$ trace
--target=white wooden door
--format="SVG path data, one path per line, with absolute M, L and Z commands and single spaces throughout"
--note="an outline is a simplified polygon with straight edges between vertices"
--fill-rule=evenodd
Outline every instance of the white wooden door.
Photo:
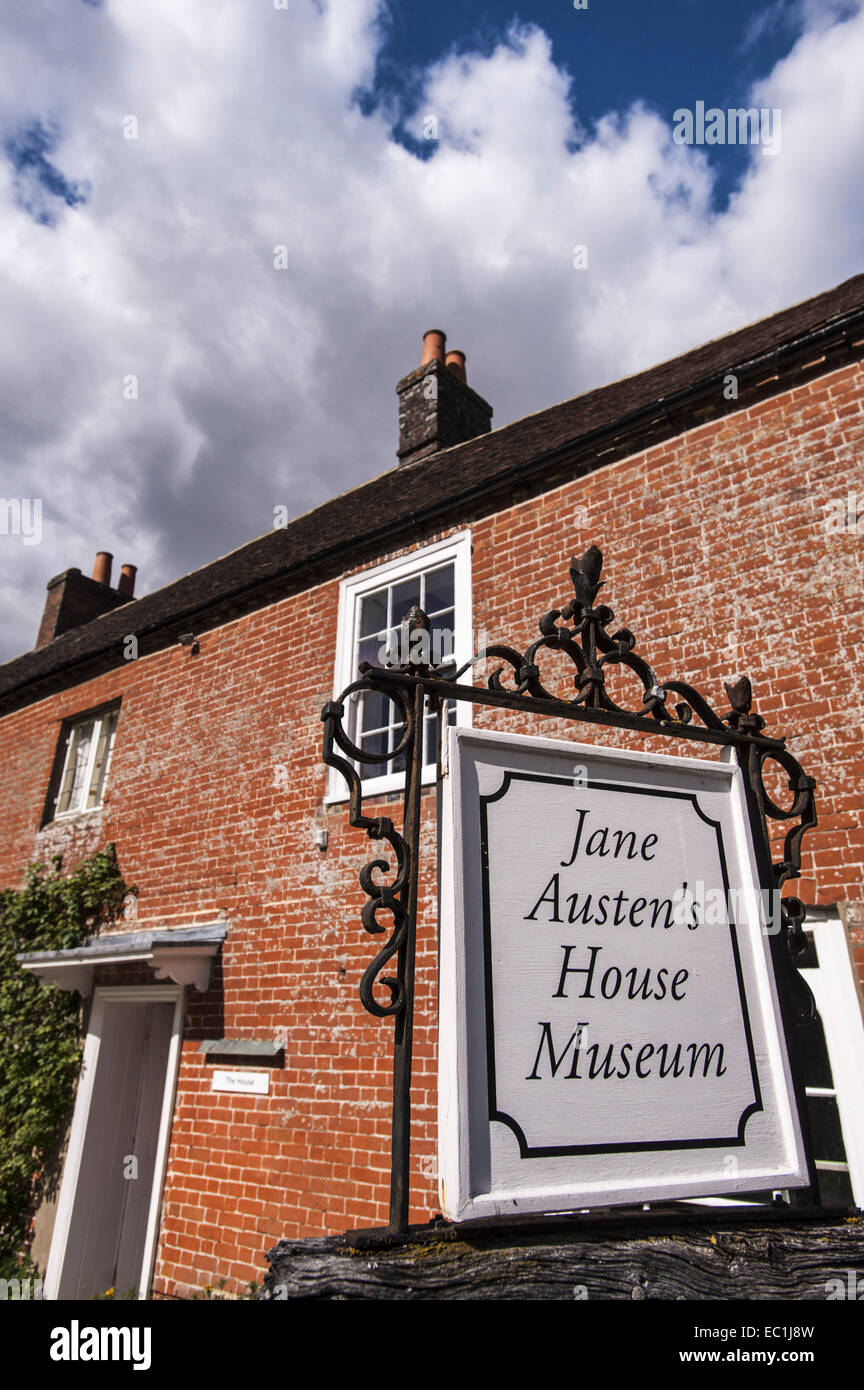
M 113 1289 L 115 1298 L 138 1296 L 154 1182 L 175 1009 L 174 1003 L 135 998 L 115 999 L 100 1001 L 97 1052 L 90 1065 L 95 1066 L 56 1298 L 82 1300 Z

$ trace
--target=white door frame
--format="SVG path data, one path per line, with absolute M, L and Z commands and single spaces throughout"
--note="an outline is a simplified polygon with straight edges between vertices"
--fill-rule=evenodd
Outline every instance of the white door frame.
M 812 930 L 819 962 L 820 987 L 816 1001 L 824 1030 L 854 1199 L 859 1207 L 864 1206 L 864 1112 L 860 1102 L 861 1078 L 864 1073 L 864 1010 L 860 982 L 847 929 L 839 916 L 804 921 L 805 930 Z M 809 972 L 805 966 L 802 972 L 806 981 Z
M 44 1281 L 44 1298 L 57 1300 L 76 1195 L 99 1058 L 106 1003 L 174 1003 L 174 1011 L 164 1085 L 144 1250 L 138 1288 L 138 1299 L 148 1298 L 154 1265 L 181 1047 L 185 999 L 185 988 L 177 984 L 97 987 L 94 994 L 56 1215 Z

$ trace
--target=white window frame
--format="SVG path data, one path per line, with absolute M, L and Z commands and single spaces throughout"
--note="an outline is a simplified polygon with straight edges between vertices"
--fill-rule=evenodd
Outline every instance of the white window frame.
M 450 562 L 454 563 L 454 660 L 457 668 L 472 657 L 473 617 L 471 571 L 471 533 L 466 529 L 445 539 L 358 573 L 343 580 L 340 585 L 336 658 L 334 676 L 334 699 L 359 676 L 354 664 L 359 599 L 386 584 L 396 583 L 417 573 Z M 387 794 L 403 788 L 404 772 L 391 773 L 363 779 L 363 795 Z M 350 793 L 340 773 L 331 768 L 325 800 L 327 804 L 346 801 Z M 427 785 L 435 780 L 435 765 L 429 764 L 423 767 L 422 782 Z M 470 725 L 472 706 L 465 704 L 460 707 L 460 724 Z M 474 683 L 467 671 L 463 679 L 467 683 Z
M 51 806 L 51 822 L 65 820 L 92 813 L 101 809 L 109 776 L 119 717 L 119 706 L 115 704 L 107 708 L 76 717 L 66 723 L 65 742 L 62 766 L 57 784 L 57 791 Z M 79 726 L 93 721 L 94 727 L 83 783 L 83 797 L 85 804 L 89 796 L 104 720 L 115 716 L 115 723 L 107 753 L 105 769 L 102 778 L 99 801 L 92 807 L 85 806 L 72 807 L 62 812 L 57 809 L 64 787 L 75 731 Z

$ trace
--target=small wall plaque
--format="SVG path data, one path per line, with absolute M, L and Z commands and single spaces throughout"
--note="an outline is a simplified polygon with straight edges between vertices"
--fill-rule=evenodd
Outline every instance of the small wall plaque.
M 270 1089 L 270 1075 L 266 1072 L 215 1069 L 212 1075 L 211 1091 L 267 1095 Z

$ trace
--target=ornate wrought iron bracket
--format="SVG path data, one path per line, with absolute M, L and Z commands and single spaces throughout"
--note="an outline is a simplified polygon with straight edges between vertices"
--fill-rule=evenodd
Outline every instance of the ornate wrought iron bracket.
M 787 748 L 785 740 L 764 736 L 765 721 L 752 708 L 752 686 L 746 675 L 725 688 L 730 708 L 719 714 L 690 683 L 674 679 L 660 680 L 636 648 L 636 637 L 625 627 L 609 633 L 615 615 L 609 606 L 594 603 L 601 587 L 602 552 L 593 545 L 569 566 L 574 595 L 562 608 L 553 608 L 539 619 L 539 635 L 523 652 L 503 644 L 488 645 L 452 674 L 443 674 L 427 663 L 429 618 L 416 607 L 406 617 L 409 659 L 404 664 L 376 667 L 361 662 L 358 678 L 323 708 L 323 762 L 343 775 L 349 790 L 349 822 L 374 840 L 388 842 L 396 864 L 376 856 L 358 876 L 366 897 L 361 922 L 368 933 L 382 936 L 388 929 L 380 918 L 391 918 L 390 934 L 362 975 L 359 992 L 365 1010 L 377 1017 L 395 1019 L 390 1232 L 405 1232 L 408 1221 L 410 1135 L 410 1093 L 421 788 L 426 706 L 442 711 L 451 700 L 582 722 L 731 746 L 742 768 L 761 883 L 776 905 L 781 884 L 800 875 L 802 836 L 816 824 L 814 784 Z M 805 1146 L 810 1151 L 796 1024 L 810 1022 L 816 1010 L 809 989 L 793 963 L 806 944 L 802 926 L 804 907 L 796 897 L 780 899 L 780 920 L 771 923 L 771 946 Z M 396 748 L 376 755 L 357 746 L 350 716 L 364 693 L 381 693 L 396 706 L 402 733 Z M 406 768 L 402 792 L 403 824 L 400 832 L 388 816 L 365 816 L 359 764 L 387 764 L 404 755 Z M 564 700 L 543 684 L 539 658 L 547 652 L 561 653 L 572 663 L 574 696 Z M 618 665 L 630 669 L 642 684 L 641 705 L 629 709 L 614 701 L 607 686 L 607 673 Z M 786 809 L 777 805 L 765 787 L 764 770 L 772 762 L 788 773 L 792 802 Z M 789 822 L 780 860 L 772 863 L 769 821 Z M 499 662 L 483 686 L 462 683 L 462 677 L 483 661 Z M 810 1186 L 795 1201 L 815 1203 L 815 1169 L 810 1156 Z M 382 1000 L 375 987 L 385 987 L 390 998 Z M 382 973 L 395 958 L 395 973 Z

